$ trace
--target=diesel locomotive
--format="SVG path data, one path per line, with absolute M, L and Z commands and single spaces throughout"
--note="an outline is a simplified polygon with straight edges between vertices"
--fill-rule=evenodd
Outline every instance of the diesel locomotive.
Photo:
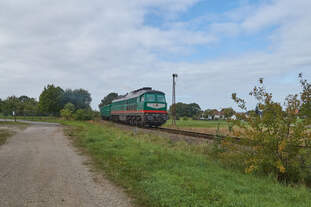
M 100 111 L 101 115 L 104 120 L 110 120 L 124 123 L 132 125 L 151 127 L 155 126 L 156 127 L 162 125 L 168 120 L 167 105 L 164 92 L 153 90 L 149 87 L 145 87 L 140 89 L 133 91 L 118 99 L 114 100 L 111 104 L 100 107 Z

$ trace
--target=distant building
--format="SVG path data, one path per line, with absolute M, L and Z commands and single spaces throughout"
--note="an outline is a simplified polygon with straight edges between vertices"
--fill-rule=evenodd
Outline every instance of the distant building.
M 213 109 L 208 117 L 208 120 L 215 120 L 224 119 L 225 117 L 223 112 L 221 111 L 216 110 L 218 109 Z
M 237 119 L 236 115 L 234 115 L 229 118 L 232 120 L 237 120 Z

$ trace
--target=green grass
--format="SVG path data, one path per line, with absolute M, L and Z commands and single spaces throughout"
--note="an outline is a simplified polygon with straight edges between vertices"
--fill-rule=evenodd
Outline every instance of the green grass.
M 198 128 L 216 128 L 218 125 L 218 123 L 220 127 L 227 127 L 227 122 L 222 120 L 216 121 L 218 120 L 207 120 L 209 121 L 201 120 L 194 120 L 188 119 L 190 120 L 176 120 L 176 126 L 182 128 L 191 128 L 189 127 Z M 162 126 L 167 127 L 171 127 L 172 121 L 173 120 L 169 120 Z
M 98 168 L 104 170 L 105 174 L 116 183 L 124 187 L 135 200 L 137 205 L 148 206 L 171 207 L 175 206 L 182 207 L 194 206 L 233 207 L 291 207 L 295 206 L 304 207 L 311 206 L 311 192 L 307 189 L 303 187 L 287 187 L 270 178 L 256 177 L 252 175 L 247 175 L 223 167 L 207 155 L 206 151 L 209 149 L 206 144 L 200 145 L 189 145 L 183 142 L 173 142 L 167 139 L 148 134 L 134 134 L 130 132 L 123 131 L 110 125 L 103 125 L 84 122 L 73 122 L 63 122 L 70 127 L 67 134 L 73 137 L 74 143 L 89 154 Z
M 7 140 L 7 138 L 13 135 L 13 134 L 10 130 L 6 129 L 0 129 L 0 145 L 5 144 Z

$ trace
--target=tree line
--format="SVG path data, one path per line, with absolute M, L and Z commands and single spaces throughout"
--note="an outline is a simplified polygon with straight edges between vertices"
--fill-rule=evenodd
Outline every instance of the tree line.
M 217 119 L 227 119 L 232 117 L 235 113 L 235 111 L 231 108 L 224 108 L 219 111 L 216 109 L 207 109 L 203 111 L 200 106 L 200 105 L 196 103 L 191 103 L 189 104 L 185 103 L 179 102 L 175 104 L 176 110 L 176 119 L 184 118 L 201 119 L 208 119 L 212 120 Z M 173 110 L 173 106 L 171 105 L 169 109 L 169 113 L 172 114 Z
M 67 89 L 65 90 L 58 86 L 51 85 L 44 86 L 44 88 L 39 97 L 38 102 L 35 98 L 29 97 L 24 95 L 19 97 L 13 96 L 8 97 L 4 100 L 0 100 L 0 113 L 4 115 L 12 115 L 14 111 L 16 116 L 58 116 L 63 115 L 66 119 L 74 115 L 76 119 L 89 119 L 93 116 L 93 112 L 90 106 L 92 100 L 91 95 L 87 90 L 83 89 Z

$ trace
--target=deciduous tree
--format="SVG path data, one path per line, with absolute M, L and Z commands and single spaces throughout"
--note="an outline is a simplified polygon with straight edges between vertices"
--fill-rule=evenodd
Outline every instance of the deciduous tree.
M 3 102 L 2 109 L 2 113 L 3 111 L 4 115 L 12 115 L 13 111 L 16 112 L 17 108 L 18 108 L 19 102 L 18 98 L 15 96 L 11 96 L 9 97 L 5 100 Z
M 220 111 L 222 111 L 226 119 L 227 117 L 227 119 L 233 116 L 235 112 L 233 109 L 234 108 L 224 108 Z
M 99 103 L 99 107 L 100 107 L 113 103 L 111 102 L 119 97 L 118 93 L 113 92 L 111 93 L 110 93 L 102 99 L 100 105 Z
M 63 108 L 64 104 L 63 105 L 63 100 L 64 92 L 62 88 L 58 87 L 57 87 L 52 84 L 53 85 L 47 85 L 44 89 L 39 98 L 39 108 L 42 113 L 49 115 L 59 115 L 60 110 Z
M 90 108 L 90 104 L 92 100 L 91 95 L 87 90 L 83 89 L 76 89 L 74 90 L 70 89 L 66 89 L 64 93 L 63 99 L 62 101 L 63 105 L 67 104 L 68 103 L 72 103 L 75 107 L 77 109 L 85 109 Z

